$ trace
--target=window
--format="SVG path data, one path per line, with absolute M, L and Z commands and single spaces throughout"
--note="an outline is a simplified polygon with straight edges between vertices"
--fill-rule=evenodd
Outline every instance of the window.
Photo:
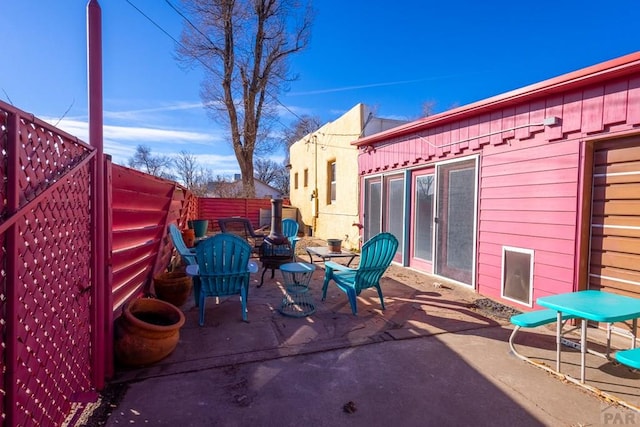
M 336 201 L 336 162 L 334 161 L 329 163 L 329 181 L 330 185 L 329 198 L 329 204 Z
M 298 190 L 298 174 L 297 171 L 294 175 L 294 189 Z
M 303 184 L 305 188 L 308 187 L 308 169 L 304 169 L 303 180 Z

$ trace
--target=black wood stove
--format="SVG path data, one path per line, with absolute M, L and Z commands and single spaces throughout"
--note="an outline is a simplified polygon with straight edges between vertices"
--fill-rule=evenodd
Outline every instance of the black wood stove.
M 263 269 L 261 281 L 258 287 L 262 286 L 265 274 L 268 268 L 271 270 L 271 278 L 273 279 L 275 269 L 286 263 L 292 262 L 293 256 L 291 245 L 288 239 L 282 232 L 282 199 L 272 199 L 271 226 L 269 235 L 265 237 L 263 242 L 259 249 L 259 254 Z

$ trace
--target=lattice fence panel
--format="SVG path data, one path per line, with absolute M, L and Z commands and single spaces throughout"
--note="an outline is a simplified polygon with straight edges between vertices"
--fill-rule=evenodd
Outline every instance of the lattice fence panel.
M 3 339 L 0 354 L 2 358 L 2 380 L 0 392 L 4 398 L 9 387 L 16 391 L 13 401 L 8 403 L 3 397 L 0 408 L 4 425 L 9 408 L 16 411 L 15 424 L 30 426 L 60 425 L 69 412 L 73 397 L 91 390 L 91 269 L 91 163 L 78 166 L 91 152 L 91 148 L 66 134 L 17 110 L 4 106 L 0 111 L 0 121 L 2 160 L 0 166 L 0 194 L 1 198 L 0 223 L 8 219 L 14 222 L 19 237 L 14 247 L 8 248 L 5 233 L 0 234 L 1 259 L 0 264 L 0 306 L 3 315 L 0 324 Z M 9 275 L 16 280 L 16 316 L 7 323 L 6 280 Z M 19 187 L 19 211 L 7 216 L 7 182 L 17 182 Z M 7 127 L 8 114 L 19 114 L 18 147 L 8 140 Z M 17 176 L 8 176 L 6 163 L 10 152 L 18 152 L 19 169 Z M 16 383 L 7 385 L 6 366 L 13 366 Z M 17 342 L 5 343 L 8 327 L 15 331 Z M 18 257 L 16 268 L 7 263 L 8 249 Z M 16 360 L 8 360 L 7 343 L 15 346 Z
M 6 357 L 6 345 L 5 338 L 7 335 L 7 292 L 6 243 L 5 234 L 0 232 L 0 365 L 3 369 L 0 369 L 0 415 L 1 425 L 5 425 L 6 415 L 5 400 L 7 392 L 5 388 L 6 368 L 7 364 Z M 6 111 L 0 110 L 0 178 L 0 214 L 0 222 L 3 222 L 6 215 L 7 205 L 7 178 L 6 160 L 7 152 L 7 132 L 6 121 L 8 115 Z
M 21 196 L 20 204 L 22 205 L 33 198 L 70 170 L 90 153 L 86 146 L 80 143 L 75 139 L 63 136 L 36 123 L 28 121 L 23 118 L 20 122 L 20 140 L 21 144 L 20 157 L 20 164 L 23 174 L 18 177 Z
M 8 114 L 6 111 L 0 110 L 0 154 L 1 158 L 0 165 L 0 177 L 4 178 L 0 181 L 0 222 L 2 222 L 6 216 L 7 212 L 7 166 L 6 162 L 7 150 L 7 122 Z
M 0 419 L 1 421 L 0 425 L 5 425 L 4 421 L 6 416 L 6 408 L 4 407 L 6 394 L 7 392 L 5 388 L 5 379 L 7 362 L 6 357 L 6 344 L 5 339 L 7 332 L 7 313 L 6 300 L 7 302 L 6 289 L 7 280 L 6 271 L 6 253 L 5 236 L 4 234 L 0 234 L 0 291 L 0 364 L 2 367 L 0 374 Z
M 59 423 L 67 414 L 70 406 L 69 397 L 90 387 L 90 294 L 90 224 L 88 220 L 90 211 L 89 167 L 85 166 L 73 175 L 64 177 L 66 183 L 41 203 L 19 223 L 19 238 L 18 256 L 20 260 L 18 274 L 20 287 L 18 291 L 17 325 L 21 327 L 18 331 L 18 385 L 17 405 L 22 413 L 36 425 L 51 425 Z

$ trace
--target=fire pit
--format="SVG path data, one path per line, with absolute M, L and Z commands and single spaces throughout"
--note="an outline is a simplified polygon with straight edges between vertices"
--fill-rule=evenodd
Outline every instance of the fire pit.
M 274 271 L 284 264 L 292 261 L 293 255 L 291 245 L 288 239 L 282 232 L 282 199 L 271 199 L 272 208 L 271 223 L 271 229 L 269 235 L 265 237 L 263 242 L 260 247 L 259 252 L 260 260 L 263 267 L 263 271 L 259 288 L 263 285 L 264 276 L 268 268 L 271 270 L 271 278 L 273 279 L 274 275 Z

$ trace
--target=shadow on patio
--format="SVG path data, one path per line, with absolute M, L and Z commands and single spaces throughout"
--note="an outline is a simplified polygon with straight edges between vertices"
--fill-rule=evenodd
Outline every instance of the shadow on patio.
M 285 294 L 281 274 L 266 275 L 264 286 L 257 288 L 261 273 L 253 274 L 248 301 L 249 322 L 242 322 L 239 298 L 208 299 L 205 326 L 199 328 L 192 297 L 182 308 L 187 318 L 177 349 L 163 361 L 141 369 L 119 369 L 111 384 L 126 384 L 127 390 L 106 425 L 140 421 L 164 424 L 201 425 L 291 425 L 304 421 L 318 425 L 336 425 L 350 412 L 341 406 L 353 402 L 357 412 L 350 414 L 357 423 L 378 425 L 398 420 L 404 425 L 424 425 L 424 416 L 439 424 L 464 423 L 506 425 L 517 422 L 521 425 L 568 424 L 601 422 L 603 411 L 624 411 L 625 416 L 637 414 L 610 404 L 523 362 L 510 354 L 507 342 L 511 329 L 508 319 L 495 318 L 478 310 L 475 302 L 481 297 L 467 288 L 393 265 L 382 280 L 386 310 L 381 312 L 376 290 L 365 291 L 358 299 L 359 316 L 352 315 L 346 295 L 330 284 L 325 302 L 320 300 L 324 270 L 319 266 L 312 276 L 311 289 L 317 311 L 306 318 L 284 317 L 278 310 Z M 603 360 L 589 359 L 588 380 L 638 404 L 637 375 Z M 552 329 L 522 331 L 518 343 L 523 352 L 551 365 L 556 354 Z M 577 369 L 578 353 L 566 350 L 563 363 L 568 371 Z

